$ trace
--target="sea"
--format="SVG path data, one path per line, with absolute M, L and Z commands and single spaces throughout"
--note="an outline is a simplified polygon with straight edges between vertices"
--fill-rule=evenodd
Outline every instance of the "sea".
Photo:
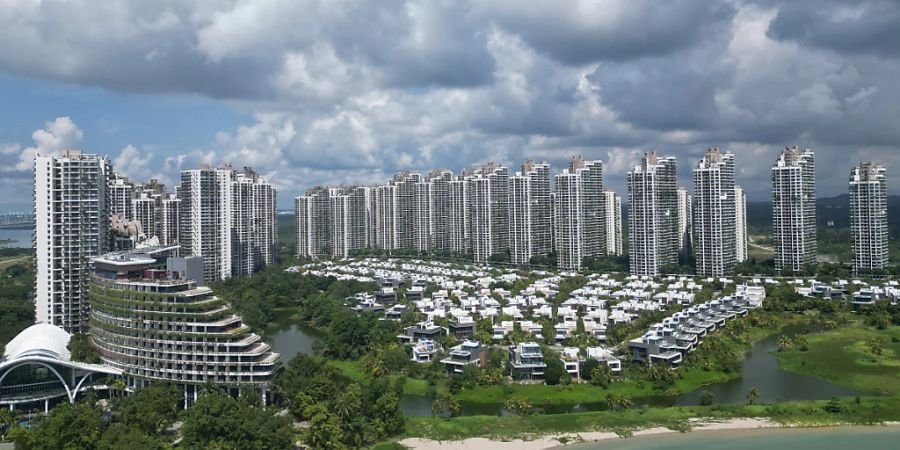
M 900 448 L 900 426 L 872 426 L 867 427 L 793 428 L 783 428 L 725 431 L 708 431 L 677 434 L 668 433 L 578 444 L 559 448 L 574 450 L 758 450 L 763 449 L 818 450 L 844 450 L 848 449 L 871 450 L 895 450 Z

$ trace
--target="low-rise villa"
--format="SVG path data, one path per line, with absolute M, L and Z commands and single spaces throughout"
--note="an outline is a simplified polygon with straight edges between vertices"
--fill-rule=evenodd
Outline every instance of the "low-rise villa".
M 546 366 L 540 346 L 534 342 L 528 342 L 509 347 L 509 359 L 511 370 L 510 376 L 515 379 L 526 379 L 530 380 L 537 379 L 543 379 Z
M 462 373 L 465 365 L 476 365 L 482 368 L 486 365 L 487 348 L 477 341 L 467 340 L 460 344 L 451 348 L 446 358 L 442 359 L 441 361 L 448 373 Z

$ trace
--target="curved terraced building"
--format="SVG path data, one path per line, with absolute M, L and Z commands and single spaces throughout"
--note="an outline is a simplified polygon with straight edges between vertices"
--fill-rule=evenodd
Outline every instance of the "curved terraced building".
M 203 278 L 202 258 L 170 258 L 178 246 L 149 248 L 109 254 L 94 259 L 94 272 L 91 278 L 89 295 L 91 307 L 90 329 L 94 344 L 105 363 L 122 371 L 129 387 L 139 387 L 153 382 L 166 381 L 183 387 L 185 407 L 193 403 L 203 385 L 212 384 L 226 388 L 235 396 L 247 389 L 258 390 L 264 402 L 268 403 L 271 398 L 269 386 L 280 363 L 280 357 L 232 311 L 227 303 L 213 295 L 211 289 L 196 283 Z

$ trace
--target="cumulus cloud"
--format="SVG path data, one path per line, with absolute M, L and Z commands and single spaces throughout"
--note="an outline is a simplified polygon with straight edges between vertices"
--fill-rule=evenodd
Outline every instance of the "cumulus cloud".
M 154 157 L 150 154 L 144 154 L 138 150 L 135 146 L 129 144 L 121 150 L 119 156 L 113 160 L 113 167 L 118 174 L 129 177 L 135 180 L 143 180 L 148 178 L 157 169 L 149 164 Z
M 51 155 L 56 154 L 64 150 L 77 148 L 77 144 L 83 139 L 83 133 L 69 117 L 59 117 L 54 120 L 46 123 L 44 128 L 36 130 L 32 133 L 34 145 L 21 149 L 20 144 L 7 144 L 3 146 L 0 154 L 7 155 L 18 153 L 18 161 L 12 164 L 13 169 L 19 171 L 26 171 L 31 170 L 35 156 L 40 155 Z
M 716 146 L 737 152 L 740 182 L 752 195 L 765 196 L 769 168 L 781 146 L 793 144 L 814 148 L 819 154 L 820 194 L 845 192 L 846 171 L 862 157 L 899 168 L 900 136 L 900 28 L 900 4 L 891 1 L 735 0 L 629 0 L 575 1 L 563 7 L 552 1 L 512 1 L 342 0 L 181 1 L 25 2 L 0 1 L 0 70 L 27 77 L 45 78 L 127 92 L 201 95 L 226 100 L 227 106 L 251 113 L 248 123 L 221 132 L 208 148 L 189 149 L 181 153 L 142 154 L 143 143 L 123 149 L 115 164 L 134 174 L 171 173 L 200 163 L 250 165 L 271 176 L 290 197 L 315 184 L 382 181 L 398 170 L 446 167 L 457 170 L 479 161 L 496 160 L 517 167 L 526 157 L 545 159 L 560 169 L 574 153 L 605 160 L 608 184 L 623 191 L 625 172 L 647 149 L 678 156 L 682 183 L 690 185 L 689 171 L 705 148 Z M 24 155 L 15 167 L 31 167 L 26 152 L 82 140 L 82 135 L 48 124 L 31 148 L 4 146 L 0 154 Z

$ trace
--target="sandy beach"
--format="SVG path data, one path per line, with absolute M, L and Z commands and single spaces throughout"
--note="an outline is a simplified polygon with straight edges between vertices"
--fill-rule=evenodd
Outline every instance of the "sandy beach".
M 473 438 L 456 441 L 441 442 L 418 438 L 409 438 L 402 440 L 400 444 L 414 450 L 481 450 L 504 449 L 529 450 L 541 450 L 562 447 L 560 439 L 567 438 L 569 443 L 592 442 L 621 438 L 615 432 L 585 432 L 583 433 L 568 433 L 544 436 L 533 440 L 520 440 L 498 441 L 485 438 Z M 692 432 L 703 431 L 718 431 L 745 430 L 782 427 L 782 425 L 766 419 L 748 418 L 738 418 L 713 422 L 698 420 L 692 422 Z M 634 431 L 633 436 L 657 435 L 667 433 L 679 433 L 670 429 L 658 427 Z

